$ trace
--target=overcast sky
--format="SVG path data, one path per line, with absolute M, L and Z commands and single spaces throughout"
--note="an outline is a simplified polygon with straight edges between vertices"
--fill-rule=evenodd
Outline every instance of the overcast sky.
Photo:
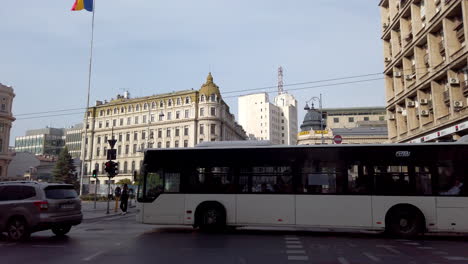
M 238 0 L 234 1 L 218 0 L 96 0 L 95 29 L 95 41 L 91 101 L 109 99 L 127 90 L 135 97 L 194 88 L 199 90 L 210 69 L 221 93 L 277 85 L 277 66 L 283 66 L 285 84 L 306 82 L 382 72 L 383 62 L 380 35 L 380 14 L 377 1 L 361 0 Z M 25 130 L 47 126 L 66 127 L 82 121 L 83 115 L 74 110 L 69 115 L 28 119 L 33 116 L 23 114 L 86 107 L 91 14 L 85 11 L 70 12 L 74 0 L 48 0 L 44 1 L 4 1 L 0 10 L 0 82 L 14 87 L 16 95 L 13 105 L 13 112 L 17 119 L 13 124 L 10 145 L 14 145 L 14 137 L 24 135 Z M 299 102 L 299 125 L 303 121 L 305 101 L 322 92 L 324 107 L 384 106 L 384 88 L 382 80 L 291 91 Z M 237 117 L 237 100 L 232 93 L 225 100 Z M 286 89 L 324 85 L 325 82 L 286 87 Z M 41 115 L 61 114 L 65 112 L 55 112 Z M 384 77 L 373 75 L 363 79 Z

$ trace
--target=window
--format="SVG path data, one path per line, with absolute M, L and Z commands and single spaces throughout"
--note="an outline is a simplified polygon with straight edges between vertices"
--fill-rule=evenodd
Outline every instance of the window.
M 107 156 L 107 147 L 104 147 L 103 150 L 103 155 L 106 156 Z M 104 170 L 103 169 L 103 171 L 104 171 Z
M 458 196 L 462 195 L 464 196 L 468 196 L 468 191 L 466 186 L 468 178 L 468 175 L 462 174 L 467 170 L 463 170 L 460 166 L 457 171 L 453 165 L 452 161 L 442 161 L 436 164 L 438 177 L 437 176 L 438 193 L 439 195 L 448 196 Z
M 369 121 L 369 117 L 364 117 L 364 121 Z
M 101 136 L 98 136 L 97 139 L 97 144 L 100 144 L 101 142 Z
M 145 114 L 142 118 L 142 123 L 146 123 L 147 119 L 147 117 Z
M 120 133 L 118 137 L 118 141 L 121 142 L 123 141 L 123 135 Z
M 349 117 L 348 120 L 348 122 L 354 122 L 354 117 Z
M 415 193 L 414 178 L 410 179 L 409 167 L 405 165 L 397 165 L 391 166 L 386 165 L 382 166 L 377 166 L 371 167 L 374 173 L 375 193 L 379 195 L 414 195 Z
M 139 118 L 140 117 L 136 116 L 134 118 L 134 124 L 138 124 L 139 122 Z
M 139 111 L 140 107 L 138 104 L 137 104 L 135 108 L 135 111 Z
M 73 186 L 48 186 L 45 190 L 46 198 L 49 199 L 55 199 L 59 200 L 64 199 L 74 198 L 78 197 L 78 195 Z
M 166 148 L 170 148 L 170 141 L 167 141 L 166 144 Z
M 125 145 L 125 154 L 127 154 L 128 156 L 129 152 L 129 145 Z
M 168 112 L 167 115 L 167 120 L 171 120 L 172 118 L 172 112 Z
M 116 127 L 117 125 L 117 120 L 115 119 L 113 119 L 112 122 L 113 127 Z
M 131 117 L 128 117 L 127 120 L 127 125 L 130 125 L 131 123 Z
M 100 120 L 98 126 L 100 128 L 102 128 L 102 122 Z
M 119 125 L 122 126 L 123 126 L 124 122 L 124 120 L 122 117 L 119 121 Z
M 140 148 L 142 150 L 144 150 L 145 149 L 144 144 L 145 143 L 141 143 Z
M 184 146 L 185 148 L 188 147 L 188 140 L 184 140 Z
M 185 110 L 184 112 L 184 116 L 185 118 L 189 118 L 189 110 Z
M 126 141 L 130 141 L 130 133 L 127 133 L 126 136 Z
M 176 99 L 176 104 L 179 105 L 181 105 L 181 99 L 179 98 Z
M 202 102 L 206 101 L 205 100 L 205 95 L 201 95 L 200 100 Z
M 124 113 L 125 112 L 125 108 L 123 107 L 121 107 L 121 113 Z
M 180 111 L 176 111 L 176 119 L 180 119 Z
M 150 139 L 154 139 L 154 130 L 151 130 L 149 136 Z
M 184 128 L 184 136 L 188 136 L 189 132 L 189 128 L 190 127 L 186 126 Z
M 117 155 L 122 155 L 122 149 L 120 145 L 119 144 L 117 151 Z
M 176 137 L 180 136 L 180 129 L 177 127 L 175 130 L 175 135 Z
M 169 128 L 167 128 L 166 133 L 166 137 L 171 137 L 171 129 Z
M 385 117 L 383 116 L 379 116 L 379 121 L 384 121 L 385 119 Z
M 143 110 L 147 110 L 148 106 L 147 103 L 144 103 Z
M 158 138 L 162 138 L 162 129 L 158 129 Z
M 114 114 L 118 114 L 118 109 L 116 108 L 114 108 L 113 112 Z
M 106 128 L 108 128 L 110 123 L 109 120 L 106 120 Z
M 197 167 L 195 172 L 190 175 L 188 179 L 188 193 L 234 193 L 237 191 L 236 186 L 234 183 L 234 172 L 228 167 Z
M 215 124 L 211 124 L 210 127 L 210 134 L 214 135 L 215 133 L 216 135 L 216 125 Z
M 203 135 L 204 133 L 204 125 L 202 124 L 200 124 L 200 135 Z
M 157 143 L 157 148 L 162 148 L 162 143 L 160 142 Z
M 151 108 L 154 109 L 156 108 L 156 103 L 154 102 L 152 102 Z
M 144 140 L 146 139 L 146 132 L 144 131 L 142 131 L 141 139 Z
M 137 144 L 133 144 L 133 153 L 134 155 L 137 151 Z
M 135 172 L 136 168 L 135 165 L 136 167 L 135 162 L 136 161 L 132 161 L 131 166 L 131 171 L 132 173 Z
M 214 107 L 212 107 L 211 106 L 210 111 L 211 116 L 216 116 L 216 108 Z
M 138 138 L 138 132 L 134 132 L 134 140 L 137 140 Z
M 340 118 L 336 117 L 334 118 L 333 119 L 334 124 L 335 123 L 339 123 L 339 119 Z
M 301 184 L 298 188 L 298 192 L 309 193 L 317 193 L 321 194 L 326 193 L 337 193 L 337 169 L 335 164 L 326 162 L 320 162 L 309 160 L 303 164 L 302 169 L 300 169 L 302 177 Z
M 100 147 L 97 147 L 96 152 L 96 156 L 99 157 L 100 155 Z
M 211 94 L 210 99 L 211 102 L 216 102 L 216 95 L 215 94 Z
M 239 175 L 239 182 L 238 191 L 246 193 L 293 193 L 292 177 L 291 168 L 288 166 L 254 166 L 252 167 L 248 167 L 240 168 Z
M 200 116 L 203 117 L 204 115 L 204 108 L 202 108 L 204 107 L 200 108 Z
M 128 164 L 126 160 L 124 163 L 123 173 L 127 173 L 128 169 Z
M 133 110 L 133 106 L 130 105 L 128 108 L 128 112 L 132 112 Z
M 154 122 L 155 121 L 154 116 L 154 114 L 151 114 L 150 118 L 150 122 Z
M 158 117 L 159 122 L 160 121 L 163 121 L 164 114 L 161 112 Z
M 164 107 L 164 102 L 162 101 L 159 102 L 159 106 L 160 108 Z
M 179 141 L 177 140 L 176 139 L 174 147 L 177 148 L 179 147 Z
M 189 104 L 190 103 L 190 99 L 191 98 L 187 97 L 185 99 L 185 104 Z

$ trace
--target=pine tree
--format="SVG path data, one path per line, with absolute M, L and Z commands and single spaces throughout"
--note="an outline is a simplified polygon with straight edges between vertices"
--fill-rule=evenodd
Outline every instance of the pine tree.
M 61 182 L 69 184 L 73 184 L 74 186 L 78 186 L 77 177 L 75 171 L 75 167 L 73 163 L 73 160 L 71 156 L 68 151 L 68 147 L 64 147 L 61 151 L 58 157 L 58 159 L 54 169 L 52 173 L 54 183 L 55 182 Z

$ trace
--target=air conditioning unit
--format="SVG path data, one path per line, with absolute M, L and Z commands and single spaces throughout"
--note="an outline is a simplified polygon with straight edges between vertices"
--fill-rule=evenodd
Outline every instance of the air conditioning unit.
M 425 117 L 429 116 L 429 111 L 427 110 L 422 110 L 418 113 L 420 113 L 420 116 L 424 116 Z
M 397 110 L 398 113 L 403 113 L 404 109 L 400 107 L 398 107 Z
M 395 120 L 395 114 L 390 114 L 388 119 L 391 120 Z
M 408 101 L 407 104 L 408 107 L 415 107 L 416 105 L 417 104 L 413 101 Z
M 390 57 L 385 57 L 385 62 L 388 63 L 392 61 L 392 58 Z
M 449 84 L 459 84 L 459 79 L 457 78 L 449 78 Z
M 401 77 L 401 72 L 395 72 L 394 75 L 396 77 Z
M 420 99 L 420 104 L 423 105 L 427 105 L 428 103 L 428 99 Z
M 462 108 L 463 106 L 463 101 L 454 101 L 454 108 Z

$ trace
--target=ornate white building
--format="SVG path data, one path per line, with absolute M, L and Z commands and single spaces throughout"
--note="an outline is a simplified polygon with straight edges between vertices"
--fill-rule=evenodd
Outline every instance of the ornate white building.
M 0 180 L 5 179 L 7 176 L 8 166 L 12 159 L 12 155 L 9 151 L 9 145 L 10 131 L 12 126 L 12 122 L 15 121 L 12 112 L 12 107 L 13 99 L 15 96 L 14 91 L 12 87 L 6 86 L 0 83 Z
M 104 171 L 104 164 L 107 159 L 106 154 L 109 147 L 108 141 L 113 133 L 116 140 L 117 157 L 120 173 L 113 179 L 114 183 L 125 178 L 132 179 L 133 172 L 139 172 L 143 156 L 143 148 L 171 148 L 192 147 L 203 141 L 217 141 L 246 140 L 246 133 L 235 121 L 234 115 L 230 113 L 229 107 L 222 98 L 219 88 L 213 81 L 211 72 L 200 90 L 189 90 L 137 98 L 130 98 L 129 93 L 107 102 L 98 101 L 94 107 L 90 107 L 87 112 L 88 116 L 87 132 L 85 154 L 85 174 L 89 175 L 92 170 L 97 169 L 100 181 L 106 181 L 107 177 Z

